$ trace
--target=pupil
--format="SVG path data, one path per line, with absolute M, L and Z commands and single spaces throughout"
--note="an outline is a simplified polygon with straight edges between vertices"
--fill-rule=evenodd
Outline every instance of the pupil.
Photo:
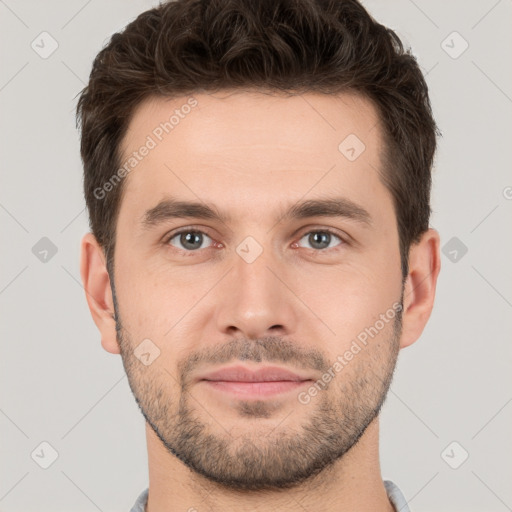
M 313 246 L 324 243 L 325 243 L 327 247 L 329 244 L 330 233 L 326 233 L 316 232 L 318 233 L 313 233 L 309 236 L 314 238 L 312 244 Z
M 201 243 L 201 233 L 190 232 L 188 233 L 182 234 L 181 241 L 184 246 L 187 247 L 194 249 L 200 247 Z M 197 246 L 194 246 L 194 237 L 195 239 L 195 245 Z

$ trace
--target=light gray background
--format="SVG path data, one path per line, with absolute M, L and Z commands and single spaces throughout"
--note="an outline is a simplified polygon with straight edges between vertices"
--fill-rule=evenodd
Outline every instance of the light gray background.
M 90 317 L 79 275 L 79 241 L 88 228 L 83 198 L 78 136 L 74 124 L 75 97 L 87 80 L 93 59 L 110 35 L 156 2 L 147 0 L 71 1 L 0 0 L 0 117 L 1 165 L 0 216 L 2 247 L 0 273 L 1 338 L 0 377 L 0 425 L 1 437 L 0 510 L 4 512 L 59 511 L 127 511 L 147 484 L 147 460 L 143 419 L 130 392 L 119 356 L 110 355 L 101 348 L 99 335 Z M 414 511 L 512 511 L 512 390 L 511 381 L 512 245 L 511 241 L 512 199 L 511 146 L 512 140 L 511 1 L 368 0 L 364 3 L 378 20 L 396 30 L 414 52 L 427 76 L 435 115 L 442 132 L 434 177 L 432 226 L 440 231 L 444 251 L 434 312 L 421 340 L 402 352 L 392 388 L 381 417 L 382 476 L 399 484 Z M 59 43 L 56 51 L 44 60 L 30 45 L 45 30 Z M 45 236 L 56 245 L 58 252 L 43 263 L 31 250 Z M 51 452 L 39 443 L 47 441 L 59 454 L 49 469 L 42 469 L 31 456 L 42 464 Z M 446 245 L 454 236 L 468 248 L 466 255 L 456 246 Z M 470 46 L 456 58 L 464 43 L 455 30 Z M 466 451 L 470 457 L 457 469 L 451 469 L 462 461 Z

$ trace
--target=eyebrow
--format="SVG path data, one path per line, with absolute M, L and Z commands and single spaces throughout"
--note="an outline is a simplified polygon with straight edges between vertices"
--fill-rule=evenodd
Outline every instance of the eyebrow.
M 362 207 L 347 198 L 339 197 L 307 200 L 292 205 L 278 220 L 306 219 L 313 217 L 338 217 L 352 220 L 369 227 L 373 224 L 370 214 Z M 141 219 L 142 226 L 146 229 L 152 228 L 170 219 L 190 218 L 219 221 L 223 223 L 228 223 L 232 221 L 232 217 L 228 213 L 219 211 L 214 205 L 198 202 L 182 201 L 172 198 L 166 198 L 144 213 Z

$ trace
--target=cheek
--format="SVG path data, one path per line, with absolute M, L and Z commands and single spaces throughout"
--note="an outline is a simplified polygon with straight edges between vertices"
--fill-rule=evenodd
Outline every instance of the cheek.
M 204 326 L 205 319 L 209 317 L 209 313 L 204 309 L 209 302 L 203 298 L 219 278 L 213 273 L 206 275 L 185 267 L 173 268 L 165 264 L 139 264 L 133 259 L 124 261 L 120 258 L 116 263 L 116 289 L 122 325 L 130 334 L 135 345 L 147 338 L 153 341 L 161 350 L 162 360 L 176 359 L 180 353 L 188 351 L 201 338 L 201 330 Z
M 366 347 L 365 343 L 376 341 L 372 345 L 378 350 L 375 345 L 381 340 L 387 339 L 393 334 L 392 325 L 398 309 L 401 292 L 400 272 L 395 271 L 387 272 L 383 269 L 368 266 L 357 268 L 329 269 L 323 276 L 315 275 L 301 281 L 303 284 L 301 298 L 317 316 L 311 316 L 310 322 L 317 322 L 317 317 L 334 332 L 322 336 L 326 342 L 326 348 L 332 360 L 348 351 L 355 340 L 359 340 L 360 347 Z
M 123 327 L 131 333 L 132 337 L 141 338 L 151 338 L 161 337 L 162 331 L 162 324 L 167 315 L 168 321 L 172 321 L 172 308 L 168 308 L 169 300 L 164 295 L 174 288 L 164 286 L 163 282 L 158 280 L 155 274 L 151 273 L 144 264 L 137 265 L 135 261 L 121 258 L 116 258 L 115 277 L 116 293 Z

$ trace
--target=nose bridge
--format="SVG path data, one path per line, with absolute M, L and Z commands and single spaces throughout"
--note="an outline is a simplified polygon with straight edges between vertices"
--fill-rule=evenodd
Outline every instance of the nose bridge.
M 292 294 L 276 275 L 285 274 L 282 270 L 284 266 L 282 261 L 272 248 L 270 242 L 264 246 L 252 236 L 248 236 L 234 248 L 232 256 L 232 264 L 233 268 L 223 286 L 217 306 L 218 310 L 217 319 L 219 328 L 225 333 L 232 334 L 235 330 L 240 335 L 252 338 L 260 337 L 271 334 L 277 334 L 276 329 L 282 334 L 291 334 L 295 329 L 296 316 L 295 311 L 297 306 L 293 300 Z M 286 281 L 285 275 L 280 278 Z

